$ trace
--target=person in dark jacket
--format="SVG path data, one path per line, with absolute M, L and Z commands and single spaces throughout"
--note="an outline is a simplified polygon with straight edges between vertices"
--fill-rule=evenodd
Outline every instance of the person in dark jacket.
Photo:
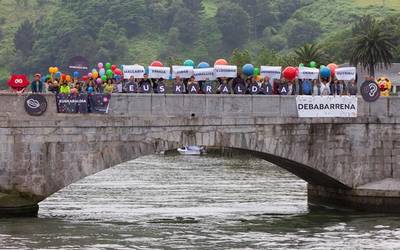
M 40 93 L 44 92 L 44 85 L 42 81 L 41 80 L 41 75 L 39 74 L 35 74 L 34 78 L 34 82 L 33 80 L 31 84 L 31 89 L 33 93 Z

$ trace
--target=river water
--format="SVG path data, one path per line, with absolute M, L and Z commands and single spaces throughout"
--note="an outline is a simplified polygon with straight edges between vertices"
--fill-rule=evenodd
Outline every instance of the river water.
M 394 215 L 359 213 L 322 208 L 308 209 L 305 182 L 265 161 L 253 159 L 226 159 L 214 157 L 148 156 L 116 167 L 87 178 L 64 189 L 41 203 L 38 218 L 26 219 L 0 219 L 0 249 L 199 249 L 400 249 L 400 218 Z

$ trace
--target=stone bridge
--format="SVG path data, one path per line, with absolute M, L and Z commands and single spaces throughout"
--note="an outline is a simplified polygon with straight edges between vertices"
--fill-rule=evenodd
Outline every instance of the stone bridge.
M 138 157 L 172 149 L 188 144 L 204 145 L 209 147 L 230 148 L 243 151 L 276 164 L 308 182 L 309 202 L 333 203 L 341 206 L 384 211 L 396 211 L 400 206 L 400 186 L 397 180 L 400 175 L 400 98 L 383 98 L 371 105 L 359 99 L 358 118 L 333 118 L 304 119 L 298 118 L 294 97 L 266 96 L 173 95 L 113 95 L 109 115 L 84 114 L 69 115 L 57 113 L 54 95 L 45 95 L 49 105 L 45 114 L 39 117 L 29 116 L 24 109 L 24 96 L 2 94 L 0 100 L 0 215 L 37 215 L 38 203 L 59 190 L 85 177 Z

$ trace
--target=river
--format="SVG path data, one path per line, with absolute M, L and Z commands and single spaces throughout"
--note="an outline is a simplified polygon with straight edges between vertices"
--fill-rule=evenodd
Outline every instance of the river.
M 212 249 L 400 249 L 400 218 L 395 215 L 360 213 L 352 211 L 341 211 L 325 208 L 308 208 L 305 182 L 269 163 L 261 160 L 245 158 L 240 159 L 211 157 L 160 156 L 148 156 L 113 168 L 89 177 L 62 190 L 41 203 L 38 218 L 0 219 L 0 249 Z

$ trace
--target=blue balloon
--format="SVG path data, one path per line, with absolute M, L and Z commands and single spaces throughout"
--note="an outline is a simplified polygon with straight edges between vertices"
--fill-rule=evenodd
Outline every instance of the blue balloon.
M 88 87 L 87 93 L 88 92 L 90 94 L 94 92 L 94 88 L 92 86 Z
M 312 87 L 312 82 L 308 80 L 305 80 L 302 84 L 303 90 L 303 94 L 306 95 L 311 95 L 312 93 L 313 85 Z
M 211 66 L 206 62 L 202 62 L 198 64 L 198 68 L 201 68 L 199 69 L 204 68 L 208 68 Z
M 121 76 L 117 75 L 116 74 L 115 78 L 117 81 L 121 80 Z
M 80 74 L 78 73 L 80 72 L 76 71 L 73 73 L 74 78 L 78 78 Z
M 242 69 L 243 74 L 247 75 L 245 76 L 250 76 L 254 74 L 254 66 L 251 64 L 245 64 Z
M 61 72 L 57 72 L 55 75 L 55 77 L 59 79 L 60 78 L 61 78 L 62 73 Z
M 105 74 L 106 73 L 104 68 L 100 69 L 99 72 L 100 76 L 104 76 Z
M 329 78 L 331 75 L 331 70 L 327 67 L 322 67 L 320 70 L 320 76 L 323 78 Z
M 149 69 L 147 67 L 145 70 L 145 74 L 149 75 L 147 74 L 149 74 Z

